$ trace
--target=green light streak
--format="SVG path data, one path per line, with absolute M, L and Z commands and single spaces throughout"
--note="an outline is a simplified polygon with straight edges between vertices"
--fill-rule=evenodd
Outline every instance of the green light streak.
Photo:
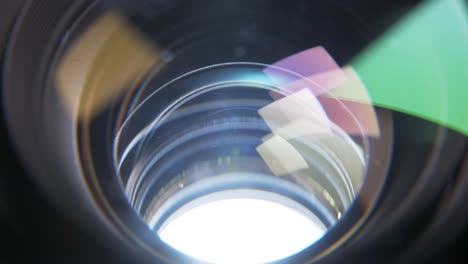
M 427 119 L 458 131 L 467 135 L 468 131 L 468 11 L 463 0 L 435 0 L 425 2 L 419 6 L 355 59 L 352 64 L 367 88 L 374 104 Z

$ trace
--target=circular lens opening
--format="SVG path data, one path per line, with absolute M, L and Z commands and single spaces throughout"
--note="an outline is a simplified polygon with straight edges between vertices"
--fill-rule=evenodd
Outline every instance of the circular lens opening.
M 311 87 L 321 89 L 318 84 L 286 69 L 256 63 L 230 63 L 216 65 L 193 71 L 162 85 L 156 85 L 157 80 L 150 75 L 146 82 L 147 87 L 155 87 L 151 93 L 140 90 L 133 95 L 116 139 L 114 147 L 115 166 L 126 194 L 134 208 L 148 225 L 163 241 L 184 253 L 201 260 L 225 263 L 236 259 L 244 263 L 273 261 L 290 256 L 315 243 L 342 217 L 353 202 L 360 189 L 366 172 L 369 143 L 365 135 L 357 133 L 349 134 L 329 120 L 321 105 L 310 91 Z M 276 80 L 299 79 L 304 89 L 293 91 L 277 84 Z M 329 98 L 339 104 L 339 100 L 329 94 Z M 357 122 L 349 112 L 349 122 Z

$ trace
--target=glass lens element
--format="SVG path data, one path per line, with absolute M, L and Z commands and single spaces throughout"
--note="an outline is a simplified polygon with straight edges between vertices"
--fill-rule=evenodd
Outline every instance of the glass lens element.
M 162 240 L 179 250 L 198 259 L 212 263 L 262 263 L 274 261 L 297 253 L 312 244 L 323 236 L 327 230 L 317 217 L 309 213 L 307 209 L 288 198 L 272 193 L 249 190 L 235 190 L 218 192 L 201 197 L 190 202 L 175 212 L 158 233 Z

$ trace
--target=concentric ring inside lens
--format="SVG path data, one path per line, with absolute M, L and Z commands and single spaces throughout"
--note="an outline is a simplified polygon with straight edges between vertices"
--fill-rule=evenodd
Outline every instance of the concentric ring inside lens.
M 207 223 L 225 215 L 221 212 L 215 213 L 214 208 L 231 207 L 230 212 L 251 222 L 236 227 L 243 229 L 253 228 L 261 231 L 265 224 L 280 220 L 277 216 L 289 211 L 290 216 L 271 226 L 269 233 L 282 232 L 290 235 L 294 233 L 284 231 L 303 224 L 303 230 L 322 230 L 306 235 L 297 246 L 276 256 L 270 260 L 280 259 L 300 251 L 314 243 L 345 214 L 359 192 L 366 171 L 368 144 L 366 135 L 358 134 L 350 135 L 328 119 L 320 104 L 307 89 L 297 92 L 292 92 L 277 84 L 265 70 L 274 68 L 278 78 L 285 79 L 298 78 L 297 74 L 277 67 L 251 63 L 230 63 L 211 66 L 188 73 L 158 88 L 129 111 L 115 141 L 115 163 L 127 196 L 135 209 L 149 226 L 167 243 L 187 254 L 206 260 L 211 258 L 198 255 L 176 241 L 198 240 L 197 245 L 209 248 L 214 239 L 202 240 L 200 234 L 188 231 L 208 229 Z M 248 254 L 241 249 L 245 242 L 224 247 L 232 253 L 241 256 Z M 237 225 L 218 219 L 225 230 L 233 229 Z M 270 242 L 290 241 L 287 237 L 278 235 L 270 238 Z M 318 86 L 313 81 L 305 79 L 303 85 Z M 258 205 L 258 216 L 248 212 Z M 225 234 L 224 239 L 233 243 L 234 238 Z M 235 198 L 219 198 L 234 194 Z M 226 252 L 224 262 L 231 258 Z M 298 222 L 294 225 L 288 221 L 293 219 Z M 259 238 L 268 238 L 261 234 L 257 234 Z M 174 230 L 189 230 L 178 233 Z

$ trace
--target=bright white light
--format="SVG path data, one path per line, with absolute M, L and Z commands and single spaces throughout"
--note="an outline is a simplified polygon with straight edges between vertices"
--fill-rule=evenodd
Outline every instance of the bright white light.
M 196 200 L 179 210 L 180 214 L 176 212 L 174 217 L 170 218 L 158 233 L 161 239 L 179 251 L 203 261 L 225 264 L 232 263 L 264 263 L 281 259 L 299 252 L 321 238 L 326 231 L 326 227 L 311 213 L 306 208 L 287 198 L 281 196 L 287 203 L 269 200 L 254 198 L 231 198 L 215 199 L 211 198 L 202 202 Z

